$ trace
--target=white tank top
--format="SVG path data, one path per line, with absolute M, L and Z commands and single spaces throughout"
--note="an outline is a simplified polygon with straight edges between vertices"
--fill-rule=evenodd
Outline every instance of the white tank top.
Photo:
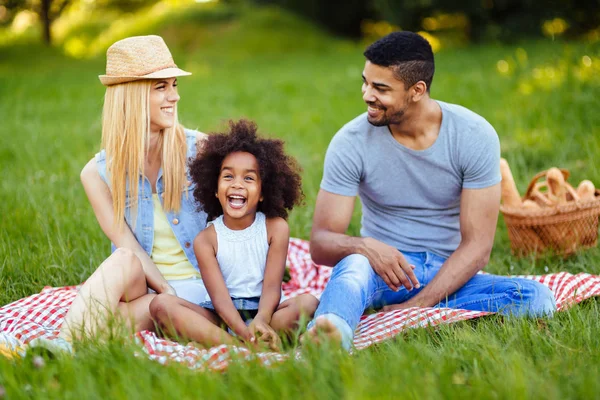
M 216 232 L 218 249 L 216 257 L 231 298 L 238 298 L 261 297 L 264 274 L 269 246 L 266 225 L 266 216 L 261 212 L 257 212 L 254 222 L 248 228 L 241 230 L 231 230 L 224 225 L 222 215 L 212 222 Z

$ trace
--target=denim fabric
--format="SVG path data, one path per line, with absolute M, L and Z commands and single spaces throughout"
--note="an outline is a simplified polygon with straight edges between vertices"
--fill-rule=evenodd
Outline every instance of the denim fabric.
M 197 234 L 206 227 L 206 213 L 198 211 L 199 205 L 194 199 L 193 192 L 196 184 L 192 183 L 188 188 L 187 184 L 182 194 L 181 207 L 179 213 L 166 212 L 167 218 L 175 236 L 191 264 L 199 271 L 198 264 L 193 249 L 193 241 Z M 153 247 L 154 233 L 154 225 L 152 187 L 148 179 L 140 176 L 140 187 L 137 202 L 137 217 L 134 225 L 132 220 L 131 211 L 132 200 L 127 197 L 125 215 L 126 222 L 143 249 L 150 255 Z M 107 173 L 107 163 L 105 151 L 103 150 L 95 156 L 98 171 L 104 182 L 110 187 L 110 183 Z M 192 160 L 196 155 L 196 131 L 186 130 L 187 158 Z M 157 192 L 162 204 L 163 200 L 164 184 L 162 167 L 159 171 L 156 186 Z M 187 180 L 191 181 L 188 169 L 187 172 Z M 112 252 L 117 248 L 112 243 Z M 129 186 L 127 183 L 127 196 Z
M 249 298 L 232 298 L 233 303 L 235 307 L 238 311 L 244 322 L 249 323 L 255 317 L 258 312 L 260 297 L 253 297 Z M 215 310 L 214 306 L 211 301 L 204 301 L 199 304 L 200 306 L 214 311 Z
M 365 309 L 370 308 L 380 308 L 385 305 L 402 303 L 415 296 L 433 279 L 446 259 L 430 252 L 402 252 L 408 262 L 416 266 L 414 272 L 421 285 L 419 289 L 408 290 L 402 286 L 397 292 L 392 291 L 371 267 L 366 257 L 356 254 L 346 257 L 335 266 L 331 277 L 320 300 L 320 304 L 315 313 L 315 319 L 321 316 L 329 319 L 338 329 L 342 335 L 342 343 L 344 347 L 349 348 L 353 334 Z M 477 274 L 460 289 L 434 307 L 446 307 L 471 310 L 497 312 L 505 315 L 522 316 L 539 316 L 550 315 L 555 311 L 556 303 L 552 292 L 544 285 L 529 279 L 504 277 L 488 274 Z M 314 324 L 314 319 L 309 325 L 309 330 Z M 328 318 L 331 314 L 340 318 Z

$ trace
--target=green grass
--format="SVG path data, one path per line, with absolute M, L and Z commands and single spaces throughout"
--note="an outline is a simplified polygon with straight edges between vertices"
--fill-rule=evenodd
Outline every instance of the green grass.
M 0 358 L 0 383 L 11 398 L 189 398 L 193 397 L 242 398 L 464 398 L 597 397 L 600 359 L 599 303 L 594 298 L 547 321 L 507 320 L 495 317 L 433 329 L 418 329 L 350 357 L 327 351 L 307 354 L 307 361 L 288 361 L 273 369 L 253 364 L 235 365 L 225 374 L 192 372 L 178 365 L 163 366 L 134 355 L 127 339 L 112 341 L 107 345 L 83 344 L 75 359 L 58 359 L 37 370 L 29 358 L 14 362 Z M 293 211 L 290 222 L 292 236 L 308 238 L 315 198 L 321 177 L 323 157 L 331 136 L 345 123 L 366 109 L 360 95 L 363 45 L 331 38 L 305 23 L 275 9 L 253 10 L 198 7 L 152 19 L 148 27 L 139 18 L 127 28 L 109 30 L 108 21 L 95 23 L 89 31 L 113 35 L 156 32 L 164 36 L 180 66 L 195 74 L 180 81 L 180 116 L 186 126 L 209 132 L 222 129 L 227 118 L 254 118 L 264 133 L 285 139 L 288 151 L 302 163 L 306 205 Z M 103 88 L 96 77 L 104 71 L 104 57 L 72 59 L 57 50 L 26 42 L 0 47 L 0 171 L 0 305 L 40 291 L 44 285 L 58 286 L 81 283 L 109 253 L 109 245 L 98 225 L 79 182 L 79 170 L 99 148 Z M 533 41 L 514 46 L 476 46 L 443 50 L 436 55 L 437 69 L 431 93 L 434 98 L 463 105 L 488 118 L 500 135 L 503 155 L 511 164 L 519 188 L 523 193 L 532 174 L 552 166 L 569 167 L 574 185 L 586 177 L 600 186 L 600 44 Z M 488 272 L 514 274 L 562 271 L 600 273 L 600 250 L 594 249 L 570 258 L 516 259 L 510 253 L 506 228 L 500 219 Z M 358 235 L 360 223 L 358 208 L 349 231 Z M 500 74 L 497 62 L 504 59 L 508 72 Z M 585 55 L 593 62 L 589 68 L 584 65 Z M 87 31 L 79 25 L 73 34 Z

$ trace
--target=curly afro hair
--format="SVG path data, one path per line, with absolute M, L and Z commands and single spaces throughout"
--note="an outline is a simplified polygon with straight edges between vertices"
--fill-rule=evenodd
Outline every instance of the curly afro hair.
M 391 67 L 396 77 L 404 82 L 407 89 L 419 81 L 424 81 L 427 86 L 427 92 L 430 89 L 435 71 L 433 51 L 428 41 L 417 33 L 405 31 L 393 32 L 370 45 L 364 52 L 364 56 L 371 62 L 377 65 L 385 67 Z
M 218 181 L 223 161 L 228 154 L 235 152 L 246 152 L 252 154 L 256 158 L 259 168 L 259 175 L 262 182 L 262 191 L 263 201 L 259 203 L 258 210 L 264 213 L 268 217 L 280 217 L 287 219 L 288 213 L 296 205 L 301 205 L 304 197 L 300 176 L 301 168 L 294 158 L 285 154 L 283 140 L 260 138 L 257 134 L 257 125 L 253 122 L 242 119 L 237 122 L 229 121 L 229 131 L 225 133 L 212 133 L 203 144 L 203 148 L 190 166 L 191 177 L 196 186 L 193 195 L 208 215 L 207 221 L 212 220 L 224 213 L 219 201 L 215 195 L 218 185 Z

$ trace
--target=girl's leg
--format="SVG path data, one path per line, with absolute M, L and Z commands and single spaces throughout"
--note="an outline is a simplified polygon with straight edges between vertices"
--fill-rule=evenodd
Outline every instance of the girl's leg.
M 307 321 L 312 318 L 319 303 L 318 299 L 312 295 L 308 294 L 305 294 L 288 299 L 281 303 L 273 315 L 271 321 L 271 326 L 274 330 L 288 333 L 294 330 L 298 329 L 300 320 L 304 317 Z
M 127 321 L 127 329 L 133 332 L 138 332 L 144 330 L 154 331 L 154 323 L 152 320 L 149 309 L 150 303 L 156 296 L 156 294 L 146 294 L 132 301 L 120 301 L 116 312 Z
M 117 312 L 132 321 L 132 326 L 136 328 L 145 328 L 150 326 L 149 321 L 148 305 L 152 295 L 148 295 L 145 276 L 141 263 L 137 256 L 129 249 L 120 248 L 101 264 L 80 289 L 65 318 L 59 337 L 70 341 L 73 335 L 93 336 L 99 333 L 100 327 L 105 326 L 108 319 Z
M 224 330 L 220 328 L 221 322 L 217 315 L 209 310 L 187 301 L 178 297 L 167 294 L 160 294 L 154 298 L 150 304 L 150 312 L 152 317 L 166 332 L 168 336 L 176 338 L 183 338 L 187 340 L 192 340 L 206 346 L 212 346 L 222 344 L 234 344 L 238 342 L 229 334 Z

